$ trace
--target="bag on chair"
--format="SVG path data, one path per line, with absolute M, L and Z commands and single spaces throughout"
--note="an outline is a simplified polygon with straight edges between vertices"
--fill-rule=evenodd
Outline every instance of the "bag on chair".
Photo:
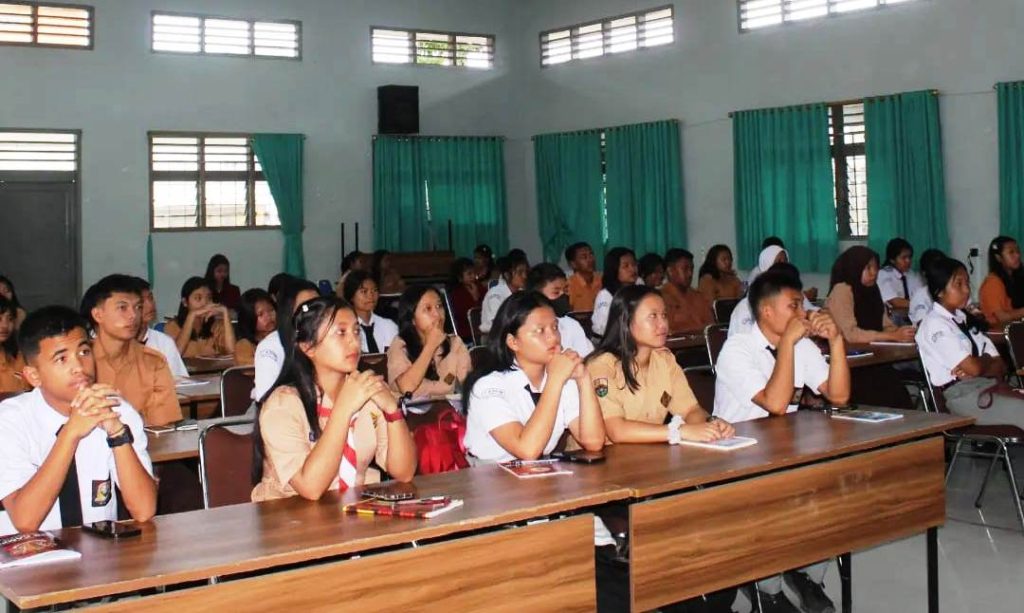
M 436 422 L 419 425 L 413 433 L 418 455 L 418 469 L 421 474 L 441 473 L 468 467 L 463 440 L 466 430 L 466 420 L 455 409 L 449 406 L 440 411 Z

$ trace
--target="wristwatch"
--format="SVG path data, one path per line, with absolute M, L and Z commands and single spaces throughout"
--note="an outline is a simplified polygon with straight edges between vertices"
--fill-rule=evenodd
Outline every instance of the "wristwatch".
M 112 437 L 108 436 L 107 441 L 108 446 L 112 449 L 127 444 L 132 444 L 134 440 L 133 434 L 128 426 L 126 424 L 118 435 Z

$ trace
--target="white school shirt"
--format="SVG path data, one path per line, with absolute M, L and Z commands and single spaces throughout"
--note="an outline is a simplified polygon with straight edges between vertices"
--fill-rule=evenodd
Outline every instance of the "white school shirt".
M 398 334 L 398 327 L 396 323 L 390 319 L 382 317 L 374 313 L 371 316 L 369 324 L 367 324 L 361 319 L 357 319 L 360 326 L 366 325 L 373 325 L 373 336 L 377 343 L 380 354 L 385 352 L 391 344 L 393 340 Z M 369 353 L 366 336 L 360 328 L 361 349 L 364 354 Z
M 561 339 L 561 345 L 563 349 L 570 349 L 576 352 L 583 359 L 593 352 L 594 348 L 586 333 L 578 321 L 568 316 L 558 317 L 558 327 Z
M 768 412 L 753 402 L 753 397 L 765 388 L 774 371 L 776 361 L 768 349 L 770 345 L 759 326 L 755 325 L 749 333 L 732 336 L 728 338 L 719 356 L 716 366 L 716 389 L 713 415 L 733 423 L 769 416 Z M 797 342 L 794 349 L 794 389 L 802 389 L 805 385 L 815 391 L 829 379 L 829 366 L 821 352 L 811 340 L 804 338 Z M 796 411 L 797 406 L 791 403 L 786 412 Z
M 966 358 L 972 355 L 971 341 L 956 324 L 966 322 L 966 314 L 958 309 L 954 315 L 936 302 L 929 313 L 922 321 L 915 336 L 922 362 L 927 371 L 932 384 L 936 386 L 942 386 L 954 381 L 952 370 Z M 970 332 L 982 355 L 995 356 L 999 355 L 992 341 L 983 333 L 972 327 Z
M 594 308 L 592 315 L 592 329 L 595 334 L 603 336 L 606 330 L 608 321 L 611 303 L 613 299 L 613 295 L 606 289 L 602 288 L 596 296 Z
M 928 314 L 931 310 L 934 303 L 926 286 L 922 286 L 912 293 L 908 313 L 910 321 L 915 325 L 919 324 Z
M 174 340 L 169 336 L 164 333 L 154 329 L 149 329 L 144 340 L 144 344 L 149 347 L 158 351 L 165 356 L 169 367 L 172 373 L 175 378 L 181 378 L 188 377 L 189 374 Z
M 508 371 L 497 371 L 483 377 L 474 384 L 471 392 L 464 446 L 473 457 L 483 462 L 502 462 L 517 459 L 491 437 L 491 431 L 507 423 L 516 422 L 525 425 L 535 410 L 535 406 L 528 388 L 535 392 L 542 391 L 547 382 L 546 372 L 540 389 L 534 389 L 527 377 L 519 368 L 515 367 Z M 569 380 L 562 388 L 555 421 L 550 437 L 543 450 L 545 456 L 552 451 L 571 422 L 579 418 L 579 392 L 575 381 Z
M 489 333 L 491 329 L 493 322 L 500 307 L 506 299 L 512 295 L 511 289 L 506 282 L 504 278 L 499 278 L 495 284 L 487 291 L 483 299 L 481 307 L 481 314 L 480 331 L 484 333 Z
M 54 446 L 58 430 L 69 420 L 49 406 L 39 389 L 0 402 L 0 499 L 23 487 L 37 472 Z M 98 521 L 117 519 L 116 486 L 119 480 L 113 451 L 107 444 L 107 433 L 101 428 L 97 428 L 79 442 L 75 455 L 83 523 L 88 524 Z M 147 438 L 141 417 L 126 401 L 115 408 L 124 424 L 131 429 L 134 439 L 133 447 L 142 465 L 149 474 L 153 474 L 152 465 L 147 450 Z M 59 498 L 39 526 L 39 530 L 53 530 L 62 528 Z M 0 536 L 17 532 L 6 512 L 0 514 Z
M 904 295 L 901 277 L 904 275 L 892 266 L 885 266 L 879 270 L 877 282 L 883 301 L 888 302 L 895 298 L 905 298 L 909 300 L 916 290 L 923 286 L 920 276 L 912 270 L 905 273 L 909 295 Z
M 279 377 L 286 355 L 280 337 L 279 332 L 275 330 L 257 344 L 254 357 L 255 383 L 251 398 L 258 401 L 267 393 Z
M 745 295 L 737 304 L 731 315 L 727 332 L 727 336 L 731 337 L 736 334 L 741 334 L 748 333 L 755 326 L 755 321 L 748 298 Z M 811 312 L 821 310 L 812 304 L 805 296 L 803 305 L 805 312 Z

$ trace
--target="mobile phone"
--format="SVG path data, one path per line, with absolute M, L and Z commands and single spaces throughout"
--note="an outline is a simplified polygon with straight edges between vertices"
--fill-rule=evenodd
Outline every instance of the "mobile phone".
M 367 497 L 389 502 L 393 502 L 413 499 L 418 495 L 415 486 L 411 484 L 400 483 L 400 484 L 389 483 L 387 484 L 370 486 L 363 489 L 362 494 Z
M 123 522 L 104 520 L 82 526 L 83 530 L 105 538 L 119 539 L 139 536 L 142 531 L 134 522 Z
M 552 458 L 564 461 L 576 463 L 593 464 L 603 462 L 605 458 L 604 452 L 596 451 L 576 450 L 578 451 L 567 452 L 563 451 L 559 452 L 557 451 L 550 454 Z

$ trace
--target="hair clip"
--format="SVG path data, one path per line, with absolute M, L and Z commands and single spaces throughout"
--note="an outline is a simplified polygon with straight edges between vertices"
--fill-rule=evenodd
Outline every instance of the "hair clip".
M 310 309 L 309 305 L 304 303 L 300 306 L 300 310 L 304 313 L 308 313 Z

